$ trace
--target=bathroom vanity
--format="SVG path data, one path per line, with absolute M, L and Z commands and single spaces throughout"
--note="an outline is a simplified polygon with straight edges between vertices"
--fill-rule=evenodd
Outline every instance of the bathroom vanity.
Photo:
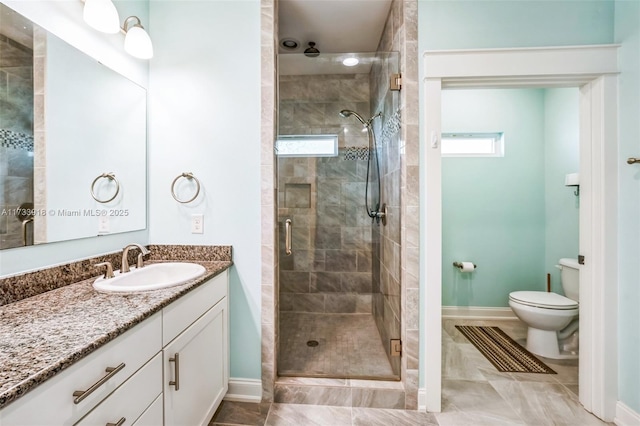
M 218 407 L 228 388 L 229 369 L 228 318 L 228 269 L 232 262 L 198 262 L 207 268 L 204 276 L 181 285 L 160 290 L 125 294 L 106 294 L 95 291 L 92 286 L 93 278 L 0 307 L 2 341 L 0 345 L 0 425 L 191 425 L 206 424 Z

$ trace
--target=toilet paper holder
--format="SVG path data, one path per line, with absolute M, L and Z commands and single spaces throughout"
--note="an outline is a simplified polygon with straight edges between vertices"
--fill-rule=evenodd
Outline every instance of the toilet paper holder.
M 462 269 L 463 267 L 463 263 L 461 262 L 453 262 L 453 266 L 459 269 Z M 474 269 L 477 269 L 477 265 L 474 263 L 473 265 Z

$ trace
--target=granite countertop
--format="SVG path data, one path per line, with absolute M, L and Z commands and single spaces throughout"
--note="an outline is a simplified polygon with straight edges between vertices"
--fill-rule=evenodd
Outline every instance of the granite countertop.
M 0 405 L 0 409 L 12 402 L 98 348 L 107 343 L 196 287 L 232 266 L 232 261 L 190 261 L 205 266 L 206 272 L 204 276 L 181 285 L 169 288 L 128 294 L 100 293 L 93 289 L 92 284 L 96 277 L 91 278 L 9 304 L 0 307 Z

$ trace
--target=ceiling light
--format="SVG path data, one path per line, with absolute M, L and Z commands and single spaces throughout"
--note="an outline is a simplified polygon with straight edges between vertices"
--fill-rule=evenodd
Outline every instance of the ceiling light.
M 85 0 L 83 11 L 83 18 L 85 22 L 96 30 L 106 33 L 118 33 L 120 30 L 119 22 L 120 22 L 117 10 L 115 6 L 111 0 Z
M 122 29 L 125 33 L 124 48 L 126 52 L 135 57 L 142 59 L 149 59 L 153 57 L 153 47 L 152 42 L 148 34 L 142 26 L 139 18 L 135 16 L 130 16 L 125 19 L 124 24 Z M 133 19 L 134 23 L 130 24 Z
M 297 40 L 290 38 L 285 38 L 280 41 L 280 46 L 285 49 L 289 50 L 293 50 L 298 48 L 299 44 Z
M 350 58 L 345 58 L 343 61 L 343 65 L 350 67 L 357 65 L 359 62 L 358 58 L 354 57 L 348 57 Z

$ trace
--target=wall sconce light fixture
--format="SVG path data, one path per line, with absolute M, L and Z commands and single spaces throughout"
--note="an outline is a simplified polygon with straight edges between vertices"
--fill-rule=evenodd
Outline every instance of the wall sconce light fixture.
M 149 59 L 153 57 L 153 46 L 150 37 L 143 27 L 139 18 L 135 16 L 130 16 L 125 19 L 122 30 L 125 34 L 124 48 L 126 52 L 135 57 L 142 59 Z
M 120 28 L 119 24 L 120 20 L 116 7 L 111 0 L 84 0 L 83 18 L 86 23 L 95 29 L 101 32 L 114 34 L 119 32 Z

